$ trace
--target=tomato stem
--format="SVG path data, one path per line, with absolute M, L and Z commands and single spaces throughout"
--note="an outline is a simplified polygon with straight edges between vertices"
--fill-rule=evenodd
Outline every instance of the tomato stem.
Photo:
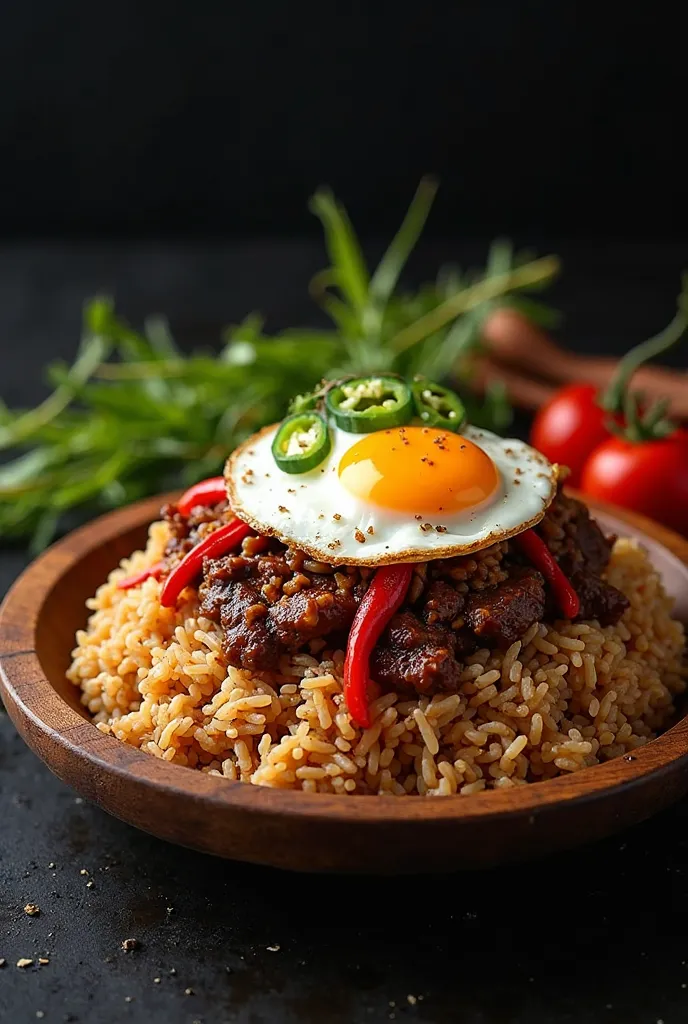
M 625 426 L 621 427 L 612 422 L 608 424 L 610 430 L 632 441 L 637 442 L 665 436 L 673 430 L 675 426 L 665 418 L 669 400 L 663 399 L 641 412 L 642 397 L 639 393 L 630 391 L 629 386 L 633 375 L 645 362 L 669 350 L 683 335 L 688 327 L 688 271 L 682 274 L 682 288 L 677 300 L 678 311 L 667 327 L 656 335 L 631 349 L 622 360 L 608 387 L 600 396 L 599 403 L 603 409 L 613 414 L 624 414 Z

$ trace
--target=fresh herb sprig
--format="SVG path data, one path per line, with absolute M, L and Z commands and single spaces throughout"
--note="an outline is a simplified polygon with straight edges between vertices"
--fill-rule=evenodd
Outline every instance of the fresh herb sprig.
M 282 418 L 292 396 L 310 390 L 317 379 L 384 371 L 453 379 L 465 395 L 471 420 L 499 430 L 509 424 L 510 410 L 504 391 L 497 386 L 480 402 L 470 395 L 467 360 L 479 347 L 481 322 L 497 304 L 514 304 L 540 323 L 550 323 L 554 312 L 532 299 L 532 293 L 547 285 L 559 269 L 556 257 L 535 258 L 515 253 L 507 242 L 493 243 L 484 271 L 463 272 L 455 268 L 442 269 L 435 282 L 411 293 L 399 290 L 400 275 L 427 219 L 436 189 L 434 182 L 423 179 L 400 228 L 374 272 L 370 272 L 346 212 L 329 191 L 320 190 L 310 203 L 323 225 L 330 265 L 312 280 L 311 293 L 333 321 L 332 330 L 293 329 L 269 337 L 256 314 L 226 331 L 218 353 L 180 352 L 163 318 L 150 319 L 139 332 L 119 318 L 110 299 L 98 296 L 85 305 L 81 343 L 72 367 L 54 363 L 47 372 L 55 391 L 35 409 L 11 411 L 0 401 L 0 450 L 11 458 L 0 466 L 0 538 L 30 538 L 34 551 L 44 547 L 61 528 L 78 518 L 161 491 L 187 485 L 217 472 L 236 444 L 264 424 Z

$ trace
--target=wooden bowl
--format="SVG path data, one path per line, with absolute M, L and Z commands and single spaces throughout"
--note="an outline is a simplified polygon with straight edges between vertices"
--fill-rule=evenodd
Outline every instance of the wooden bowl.
M 226 857 L 299 870 L 395 873 L 484 867 L 527 858 L 597 839 L 645 818 L 676 800 L 688 790 L 688 717 L 634 754 L 547 782 L 471 796 L 437 799 L 380 799 L 280 791 L 224 780 L 158 760 L 99 732 L 86 718 L 76 690 L 65 678 L 76 629 L 86 624 L 85 602 L 120 559 L 144 544 L 147 526 L 156 517 L 163 498 L 154 498 L 102 517 L 56 544 L 25 571 L 8 595 L 0 613 L 0 689 L 9 714 L 27 743 L 61 779 L 117 817 L 166 840 Z M 688 541 L 641 517 L 595 504 L 594 508 L 605 528 L 637 536 L 645 543 L 677 602 L 678 614 L 688 621 Z

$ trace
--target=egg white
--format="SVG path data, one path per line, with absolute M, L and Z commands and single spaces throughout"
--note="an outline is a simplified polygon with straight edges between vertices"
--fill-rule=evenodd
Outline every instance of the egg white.
M 451 515 L 401 512 L 364 502 L 350 493 L 339 483 L 338 466 L 343 454 L 362 438 L 332 426 L 332 449 L 326 460 L 306 474 L 288 474 L 278 468 L 270 449 L 279 424 L 268 426 L 242 444 L 228 459 L 225 474 L 229 502 L 235 514 L 261 534 L 273 536 L 310 554 L 314 558 L 332 565 L 373 565 L 422 561 L 471 553 L 521 532 L 540 521 L 556 492 L 558 467 L 521 440 L 502 438 L 488 431 L 467 427 L 461 432 L 490 456 L 499 471 L 500 483 L 489 503 Z

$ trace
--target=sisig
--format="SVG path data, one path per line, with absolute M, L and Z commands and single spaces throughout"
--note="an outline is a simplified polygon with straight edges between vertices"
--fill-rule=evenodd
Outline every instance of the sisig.
M 671 720 L 674 696 L 685 688 L 684 628 L 671 617 L 671 603 L 644 552 L 631 541 L 605 537 L 585 506 L 562 490 L 565 471 L 525 444 L 470 427 L 457 396 L 433 382 L 385 376 L 339 380 L 295 400 L 289 418 L 249 439 L 228 460 L 225 475 L 193 487 L 151 527 L 148 546 L 115 571 L 92 600 L 89 626 L 79 633 L 69 674 L 100 729 L 163 759 L 235 780 L 314 792 L 439 796 L 526 784 L 599 763 L 645 743 Z

